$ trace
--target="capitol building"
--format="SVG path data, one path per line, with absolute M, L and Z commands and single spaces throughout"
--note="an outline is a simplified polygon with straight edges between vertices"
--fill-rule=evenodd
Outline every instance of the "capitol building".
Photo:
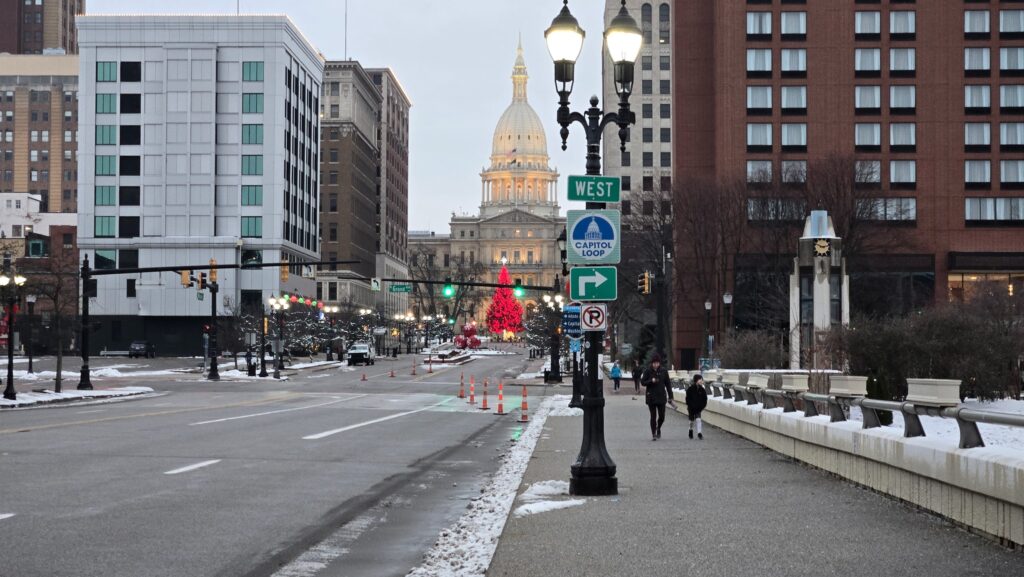
M 557 195 L 558 173 L 550 167 L 545 132 L 540 119 L 527 100 L 527 70 L 520 44 L 512 75 L 512 101 L 500 118 L 494 131 L 489 167 L 481 172 L 481 202 L 478 215 L 452 215 L 449 232 L 445 234 L 427 231 L 409 231 L 409 259 L 432 259 L 440 270 L 456 270 L 460 264 L 481 263 L 485 272 L 478 280 L 485 282 L 497 282 L 502 262 L 506 263 L 512 281 L 528 285 L 554 286 L 555 277 L 561 275 L 561 264 L 556 239 L 565 227 L 565 218 L 560 216 Z M 467 314 L 459 315 L 458 325 L 473 318 L 483 322 L 492 289 L 488 289 L 482 305 L 478 305 L 472 318 Z M 537 293 L 527 293 L 524 304 L 537 299 Z

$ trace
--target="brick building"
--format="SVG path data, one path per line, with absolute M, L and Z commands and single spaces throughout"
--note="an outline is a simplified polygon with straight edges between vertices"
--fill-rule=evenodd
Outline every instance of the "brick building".
M 674 182 L 746 182 L 747 219 L 736 229 L 757 237 L 782 226 L 793 232 L 790 250 L 777 252 L 774 265 L 792 263 L 801 220 L 812 207 L 799 194 L 815 166 L 836 158 L 849 158 L 856 181 L 856 218 L 876 236 L 895 239 L 885 251 L 852 253 L 848 261 L 853 308 L 899 313 L 945 299 L 970 297 L 971 287 L 984 280 L 1004 282 L 1011 294 L 1024 290 L 1024 46 L 1024 2 L 877 0 L 721 0 L 674 4 Z M 704 300 L 711 302 L 710 333 L 718 334 L 728 325 L 752 326 L 751 303 L 773 268 L 755 242 L 746 242 L 729 260 L 723 282 L 712 291 L 699 292 L 684 283 L 675 313 L 674 361 L 691 368 L 702 348 L 705 320 Z M 686 235 L 676 235 L 680 277 L 688 276 Z M 724 319 L 723 292 L 734 294 L 733 319 Z M 687 186 L 677 186 L 677 196 L 688 194 Z M 775 265 L 775 282 L 786 277 Z
M 85 12 L 85 0 L 0 0 L 0 53 L 6 52 L 12 54 L 41 54 L 45 51 L 69 54 L 77 54 L 77 31 L 75 27 L 75 16 Z

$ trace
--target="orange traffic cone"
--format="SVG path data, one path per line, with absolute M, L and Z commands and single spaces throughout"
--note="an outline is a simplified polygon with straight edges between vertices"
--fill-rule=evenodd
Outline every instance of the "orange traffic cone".
M 459 400 L 460 399 L 464 399 L 465 397 L 464 374 L 465 373 L 461 374 L 460 375 L 460 387 L 458 395 Z
M 417 374 L 416 371 L 416 358 L 414 354 L 413 359 L 411 375 L 415 376 Z
M 475 395 L 475 385 L 474 385 L 471 380 L 470 389 L 470 393 L 468 403 L 472 405 L 476 404 Z
M 395 373 L 393 369 L 392 369 L 389 374 L 390 379 L 395 377 Z
M 488 403 L 488 380 L 485 378 L 484 383 L 483 401 L 479 409 L 482 410 L 489 410 Z
M 519 422 L 523 423 L 528 422 L 528 412 L 527 391 L 527 386 L 523 384 L 522 395 L 521 413 Z
M 367 377 L 365 372 L 363 373 L 362 374 L 361 381 L 367 381 Z
M 497 415 L 503 415 L 508 414 L 504 411 L 503 404 L 503 383 L 499 379 L 498 396 L 498 400 L 497 409 L 495 413 Z

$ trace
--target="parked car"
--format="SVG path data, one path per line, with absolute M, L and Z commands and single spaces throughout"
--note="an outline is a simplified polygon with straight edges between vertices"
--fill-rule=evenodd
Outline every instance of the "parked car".
M 156 358 L 156 352 L 155 345 L 147 341 L 134 341 L 130 344 L 128 354 L 129 358 L 139 357 L 150 358 Z
M 349 348 L 345 355 L 345 359 L 349 366 L 362 363 L 370 365 L 375 365 L 376 351 L 372 344 L 362 343 L 356 343 Z

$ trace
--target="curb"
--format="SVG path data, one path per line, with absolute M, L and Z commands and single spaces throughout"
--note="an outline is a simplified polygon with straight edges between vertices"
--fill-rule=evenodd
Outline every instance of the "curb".
M 36 408 L 45 405 L 55 405 L 64 404 L 87 403 L 99 400 L 120 399 L 127 399 L 155 394 L 158 391 L 150 391 L 146 392 L 141 392 L 122 394 L 112 394 L 92 395 L 79 397 L 58 399 L 50 399 L 34 401 L 30 403 L 22 403 L 13 406 L 7 405 L 0 405 L 0 411 L 9 410 L 14 410 L 28 408 Z

